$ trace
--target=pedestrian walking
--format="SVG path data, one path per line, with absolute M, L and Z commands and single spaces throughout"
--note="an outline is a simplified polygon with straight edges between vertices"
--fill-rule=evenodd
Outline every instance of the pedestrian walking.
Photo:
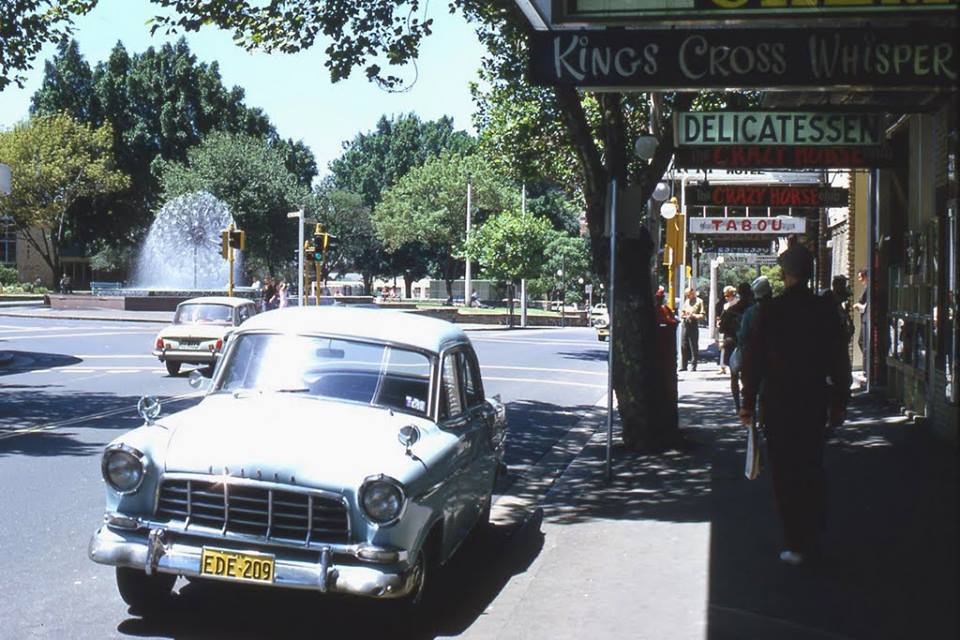
M 849 300 L 850 294 L 847 285 L 847 278 L 843 275 L 835 275 L 832 280 L 830 289 L 825 291 L 821 294 L 831 305 L 835 312 L 838 324 L 839 324 L 848 345 L 855 332 L 849 304 Z
M 867 269 L 861 268 L 858 272 L 858 280 L 863 287 L 861 295 L 857 303 L 852 306 L 860 313 L 860 323 L 861 329 L 858 341 L 858 345 L 861 351 L 861 354 L 866 355 L 866 347 L 868 344 L 869 328 L 867 322 L 867 307 L 869 299 L 869 279 Z
M 658 325 L 673 325 L 677 324 L 677 319 L 672 309 L 665 304 L 665 291 L 663 286 L 660 286 L 655 293 L 655 308 L 656 318 Z
M 277 288 L 278 308 L 284 308 L 288 306 L 288 287 L 285 282 L 281 281 Z
M 723 333 L 720 329 L 720 321 L 724 312 L 736 302 L 736 288 L 729 286 L 724 286 L 722 300 L 718 302 L 715 316 L 716 327 L 718 330 L 718 336 L 719 358 L 718 362 L 721 374 L 726 374 L 731 350 L 725 348 Z
M 686 370 L 689 362 L 692 366 L 692 371 L 696 370 L 698 362 L 699 342 L 699 323 L 704 317 L 704 304 L 694 288 L 687 288 L 685 299 L 681 305 L 680 316 L 682 324 L 681 347 L 681 365 L 680 370 Z
M 809 289 L 807 283 L 813 269 L 813 256 L 799 243 L 783 253 L 778 261 L 783 274 L 785 289 L 781 295 L 760 306 L 749 332 L 741 370 L 743 384 L 740 420 L 748 427 L 752 424 L 755 404 L 759 393 L 767 443 L 768 457 L 776 503 L 783 531 L 784 547 L 779 556 L 781 561 L 793 565 L 801 564 L 816 550 L 819 536 L 826 523 L 826 491 L 823 459 L 827 430 L 843 424 L 850 392 L 851 376 L 849 355 L 832 307 Z
M 737 334 L 744 314 L 754 303 L 753 292 L 749 283 L 741 282 L 736 289 L 737 297 L 736 302 L 725 309 L 721 315 L 718 325 L 730 375 L 730 385 L 736 413 L 740 408 L 740 380 L 739 369 L 730 365 L 730 357 L 738 346 Z
M 276 299 L 277 288 L 271 277 L 265 275 L 263 282 L 263 286 L 261 290 L 261 302 L 263 311 L 267 311 L 275 308 L 273 305 Z

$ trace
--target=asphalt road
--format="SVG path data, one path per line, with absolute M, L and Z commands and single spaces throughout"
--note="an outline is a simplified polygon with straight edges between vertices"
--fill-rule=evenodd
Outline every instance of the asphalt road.
M 171 377 L 149 353 L 158 324 L 0 317 L 0 350 L 14 357 L 0 368 L 0 564 L 4 592 L 0 602 L 0 638 L 107 638 L 128 636 L 170 638 L 241 637 L 392 637 L 423 638 L 468 635 L 471 623 L 489 607 L 504 584 L 533 561 L 543 543 L 538 527 L 505 523 L 467 541 L 441 576 L 443 596 L 414 620 L 400 620 L 392 610 L 363 602 L 324 599 L 314 594 L 180 582 L 168 617 L 147 621 L 130 614 L 116 592 L 113 569 L 89 562 L 86 551 L 88 539 L 103 517 L 103 490 L 99 466 L 101 448 L 117 436 L 141 424 L 134 407 L 142 394 L 165 397 L 164 414 L 198 401 L 185 376 Z M 469 332 L 479 356 L 487 394 L 500 394 L 507 404 L 509 421 L 507 461 L 511 474 L 499 491 L 506 496 L 527 477 L 541 473 L 542 460 L 561 461 L 575 454 L 564 439 L 571 429 L 596 418 L 597 406 L 605 400 L 606 348 L 589 329 L 535 329 L 519 331 L 478 330 Z

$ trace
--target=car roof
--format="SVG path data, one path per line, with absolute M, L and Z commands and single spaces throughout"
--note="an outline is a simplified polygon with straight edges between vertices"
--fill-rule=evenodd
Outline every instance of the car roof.
M 236 307 L 245 304 L 252 304 L 255 302 L 247 298 L 238 297 L 216 296 L 209 296 L 207 297 L 199 297 L 186 300 L 178 304 L 178 306 L 192 304 L 211 304 L 224 305 Z
M 316 334 L 331 335 L 411 346 L 429 352 L 438 353 L 451 344 L 469 341 L 464 331 L 452 323 L 403 311 L 365 308 L 352 308 L 347 306 L 291 307 L 261 313 L 244 322 L 236 334 L 258 331 L 274 331 L 297 334 Z

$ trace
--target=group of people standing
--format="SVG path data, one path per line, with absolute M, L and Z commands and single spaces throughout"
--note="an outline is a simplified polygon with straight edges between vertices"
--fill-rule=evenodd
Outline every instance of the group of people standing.
M 259 279 L 252 282 L 252 288 L 260 290 L 260 311 L 267 311 L 288 306 L 289 298 L 288 286 L 284 281 L 280 280 L 276 281 L 269 276 L 265 276 L 261 284 Z

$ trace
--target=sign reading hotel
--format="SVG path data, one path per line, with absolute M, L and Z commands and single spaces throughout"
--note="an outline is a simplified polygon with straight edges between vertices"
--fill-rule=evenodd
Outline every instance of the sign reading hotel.
M 699 235 L 773 235 L 780 236 L 806 233 L 806 218 L 792 217 L 781 217 L 689 217 L 689 233 Z
M 767 207 L 844 207 L 848 205 L 849 198 L 847 189 L 809 185 L 703 185 L 686 187 L 686 204 L 697 206 L 744 206 Z
M 819 146 L 803 146 L 717 145 L 711 146 L 680 147 L 675 150 L 674 157 L 675 167 L 683 169 L 725 169 L 729 170 L 760 169 L 775 170 L 885 168 L 896 166 L 896 160 L 889 146 L 872 147 L 858 146 L 841 147 Z
M 530 80 L 539 85 L 565 85 L 615 90 L 624 87 L 672 90 L 778 88 L 803 89 L 820 92 L 843 87 L 847 90 L 955 88 L 959 55 L 954 28 L 895 29 L 889 28 L 814 28 L 767 29 L 747 28 L 704 29 L 611 29 L 536 31 L 530 35 Z
M 880 146 L 884 141 L 884 129 L 880 114 L 797 112 L 678 112 L 674 119 L 674 138 L 676 146 L 741 145 L 795 146 L 809 145 L 818 146 Z
M 909 13 L 916 14 L 950 10 L 957 8 L 957 0 L 554 0 L 554 13 L 558 22 L 617 21 L 669 18 L 712 20 L 735 18 L 787 17 L 791 18 L 848 15 L 864 15 L 881 16 L 885 13 Z

